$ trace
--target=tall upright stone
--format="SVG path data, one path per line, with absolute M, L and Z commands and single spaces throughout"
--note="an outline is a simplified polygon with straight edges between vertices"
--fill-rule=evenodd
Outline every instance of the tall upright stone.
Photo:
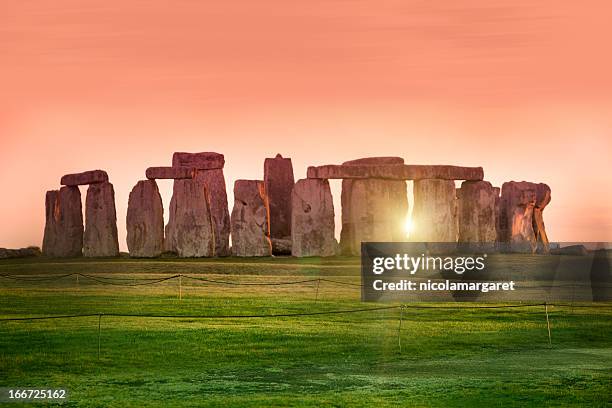
M 498 234 L 499 241 L 508 245 L 509 249 L 514 252 L 549 252 L 549 244 L 543 220 L 543 211 L 551 199 L 550 188 L 544 183 L 518 182 L 510 181 L 503 184 L 501 192 L 500 211 Z
M 359 255 L 361 250 L 361 242 L 372 241 L 401 241 L 405 240 L 404 226 L 408 211 L 407 186 L 405 181 L 370 178 L 366 179 L 346 179 L 342 181 L 342 193 L 341 197 L 342 211 L 341 249 L 343 254 Z M 342 166 L 358 166 L 401 165 L 405 161 L 399 157 L 372 157 L 345 162 Z
M 497 219 L 499 211 L 499 197 L 500 189 L 492 186 L 488 181 L 465 181 L 461 184 L 461 188 L 457 189 L 458 241 L 462 243 L 493 244 L 497 241 Z
M 65 186 L 58 190 L 53 190 L 46 193 L 45 207 L 46 213 L 46 222 L 45 226 L 42 251 L 44 255 L 54 257 L 76 257 L 82 255 L 83 239 L 83 217 L 82 210 L 81 195 L 78 187 L 74 186 Z
M 284 158 L 278 153 L 275 158 L 266 158 L 264 164 L 264 180 L 265 192 L 269 203 L 270 231 L 270 235 L 272 239 L 288 239 L 291 235 L 291 196 L 294 183 L 294 177 L 292 163 L 290 158 Z
M 197 172 L 193 179 L 178 179 L 174 181 L 173 192 L 169 212 L 169 221 L 166 227 L 165 250 L 175 252 L 181 257 L 209 257 L 215 255 L 215 232 L 208 199 L 208 193 L 201 173 Z
M 190 168 L 194 170 L 193 181 L 205 187 L 205 198 L 212 220 L 214 243 L 213 253 L 208 256 L 229 256 L 230 217 L 229 213 L 225 181 L 223 171 L 225 161 L 222 154 L 212 152 L 192 153 L 177 152 L 173 154 L 172 167 L 178 167 Z M 174 241 L 166 239 L 166 250 L 176 252 L 177 250 L 174 245 Z M 171 233 L 174 228 L 170 221 L 167 227 L 167 231 Z M 182 204 L 189 205 L 189 202 L 182 200 Z M 175 185 L 181 181 L 182 180 L 175 180 Z
M 412 217 L 414 229 L 410 237 L 410 241 L 421 242 L 457 242 L 458 228 L 457 222 L 456 199 L 456 195 L 454 181 L 450 180 L 433 179 L 414 180 L 413 192 L 414 200 L 414 206 Z
M 231 217 L 232 249 L 232 254 L 236 256 L 246 257 L 257 256 L 267 256 L 271 255 L 272 247 L 269 235 L 268 210 L 263 181 L 255 180 L 236 180 L 234 187 L 234 205 Z
M 161 255 L 163 248 L 164 232 L 163 205 L 157 184 L 154 180 L 140 180 L 132 190 L 129 197 L 126 221 L 127 231 L 127 243 L 129 252 L 131 257 L 155 257 Z
M 113 185 L 107 181 L 102 183 L 90 184 L 87 191 L 85 215 L 85 228 L 83 244 L 83 254 L 87 257 L 110 257 L 119 255 L 119 250 L 116 217 L 115 199 Z
M 297 257 L 320 256 L 332 256 L 336 254 L 337 248 L 337 243 L 334 237 L 335 229 L 333 200 L 328 180 L 319 179 L 302 179 L 297 182 L 293 188 L 291 201 L 292 207 L 292 255 Z

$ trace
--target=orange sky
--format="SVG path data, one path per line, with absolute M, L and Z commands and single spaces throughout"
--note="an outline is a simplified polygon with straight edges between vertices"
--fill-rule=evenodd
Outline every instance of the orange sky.
M 612 57 L 610 51 L 612 8 L 606 1 L 347 1 L 119 1 L 41 0 L 29 2 L 4 2 L 0 7 L 0 224 L 0 248 L 41 244 L 44 223 L 44 191 L 58 187 L 61 174 L 97 168 L 106 169 L 115 185 L 121 248 L 125 250 L 125 218 L 128 193 L 150 165 L 170 165 L 173 151 L 216 151 L 226 154 L 226 174 L 231 212 L 233 180 L 240 178 L 262 178 L 264 158 L 280 153 L 293 158 L 296 178 L 303 178 L 308 165 L 335 163 L 363 156 L 398 155 L 415 164 L 483 165 L 486 179 L 499 186 L 510 179 L 549 183 L 554 199 L 544 213 L 549 236 L 554 241 L 612 240 L 612 187 L 610 165 L 612 147 Z M 168 208 L 171 182 L 159 182 Z M 337 213 L 339 214 L 339 183 L 333 183 Z

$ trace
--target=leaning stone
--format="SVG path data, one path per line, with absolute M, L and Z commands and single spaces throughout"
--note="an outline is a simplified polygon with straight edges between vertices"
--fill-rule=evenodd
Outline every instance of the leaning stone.
M 269 237 L 268 214 L 268 210 L 264 190 L 264 186 L 263 181 L 253 180 L 236 180 L 234 187 L 234 205 L 231 217 L 232 254 L 236 256 L 246 257 L 253 256 L 270 256 L 272 249 L 271 242 Z
M 107 182 L 90 185 L 87 191 L 86 201 L 85 218 L 86 222 L 83 243 L 83 254 L 87 257 L 111 257 L 119 255 L 119 250 L 116 217 L 115 198 L 113 185 Z
M 185 167 L 194 168 L 199 170 L 222 169 L 224 166 L 224 156 L 225 155 L 213 152 L 190 153 L 182 152 L 176 152 L 173 154 L 172 167 Z
M 264 177 L 265 193 L 267 197 L 269 205 L 270 229 L 270 236 L 274 239 L 280 239 L 291 235 L 291 194 L 294 184 L 294 178 L 291 158 L 284 158 L 278 153 L 275 158 L 266 158 L 264 164 Z
M 126 221 L 127 233 L 127 245 L 131 257 L 155 257 L 161 255 L 163 248 L 164 231 L 163 208 L 162 200 L 155 180 L 140 180 L 132 190 L 129 197 Z
M 146 169 L 146 177 L 151 180 L 158 179 L 189 179 L 193 178 L 194 174 L 194 169 L 189 167 L 150 167 Z
M 456 196 L 454 181 L 450 180 L 430 179 L 415 181 L 413 189 L 414 203 L 412 218 L 414 226 L 410 237 L 410 241 L 421 242 L 453 243 L 457 241 L 457 225 Z
M 108 176 L 106 172 L 102 170 L 93 170 L 80 173 L 71 174 L 65 175 L 61 178 L 61 185 L 72 186 L 84 185 L 107 182 L 108 180 Z
M 457 189 L 458 221 L 458 241 L 462 243 L 489 244 L 494 244 L 497 239 L 497 216 L 499 209 L 499 197 L 500 189 L 492 186 L 491 183 L 484 181 L 465 181 L 461 184 L 461 188 Z
M 332 256 L 336 254 L 337 243 L 334 237 L 335 230 L 333 201 L 328 180 L 302 179 L 295 184 L 292 193 L 292 255 L 297 257 L 320 256 Z
M 213 223 L 207 195 L 206 187 L 198 171 L 195 179 L 179 179 L 174 181 L 173 192 L 169 212 L 169 221 L 166 227 L 165 250 L 169 252 L 175 252 L 181 257 L 209 257 L 215 255 L 215 241 Z
M 371 178 L 395 180 L 410 180 L 433 179 L 456 180 L 466 180 L 477 181 L 482 180 L 484 175 L 482 167 L 465 167 L 442 165 L 415 165 L 389 164 L 373 165 L 369 164 L 367 165 L 329 165 L 314 167 L 308 167 L 307 174 L 307 178 L 320 179 L 366 179 Z
M 43 241 L 43 254 L 52 257 L 76 257 L 82 255 L 83 239 L 83 217 L 82 210 L 81 195 L 78 187 L 74 186 L 64 186 L 59 190 L 54 190 L 46 192 L 46 222 Z
M 507 245 L 512 252 L 525 252 L 529 253 L 538 252 L 549 253 L 549 242 L 546 234 L 543 217 L 543 210 L 550 201 L 550 188 L 544 183 L 516 182 L 512 181 L 502 184 L 498 233 L 498 240 Z

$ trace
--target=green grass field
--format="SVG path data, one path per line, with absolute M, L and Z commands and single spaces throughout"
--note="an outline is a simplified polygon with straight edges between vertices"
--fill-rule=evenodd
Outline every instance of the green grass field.
M 549 346 L 545 313 L 542 306 L 508 309 L 404 309 L 400 333 L 400 309 L 356 313 L 267 318 L 148 318 L 103 316 L 98 338 L 98 316 L 51 320 L 0 322 L 0 387 L 38 388 L 67 388 L 71 394 L 66 406 L 452 406 L 610 406 L 612 387 L 612 307 L 587 307 L 549 306 L 553 346 Z M 295 313 L 369 308 L 381 305 L 360 303 L 360 287 L 321 282 L 317 292 L 317 282 L 285 286 L 230 286 L 182 279 L 180 300 L 178 278 L 150 286 L 112 286 L 73 276 L 51 282 L 23 282 L 0 278 L 0 314 L 1 318 L 77 314 L 229 315 Z M 321 277 L 359 284 L 359 260 L 355 258 L 311 259 L 276 258 L 272 259 L 133 260 L 121 258 L 112 260 L 78 259 L 61 260 L 29 259 L 0 261 L 0 274 L 28 275 L 82 273 L 119 278 L 161 277 L 176 274 L 197 274 L 207 278 L 239 282 L 280 282 Z M 454 304 L 462 308 L 475 304 Z

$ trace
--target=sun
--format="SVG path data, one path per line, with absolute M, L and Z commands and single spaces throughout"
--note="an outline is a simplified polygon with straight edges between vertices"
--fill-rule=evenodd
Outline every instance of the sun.
M 404 224 L 404 230 L 407 237 L 409 237 L 411 234 L 414 228 L 414 224 L 410 216 L 406 217 Z

